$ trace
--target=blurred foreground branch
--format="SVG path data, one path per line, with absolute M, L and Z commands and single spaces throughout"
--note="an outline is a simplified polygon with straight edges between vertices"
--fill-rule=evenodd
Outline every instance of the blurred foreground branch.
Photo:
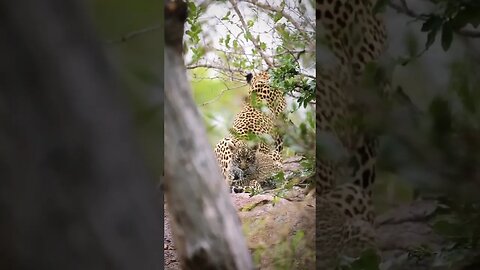
M 83 11 L 85 7 L 78 1 L 52 1 L 19 0 L 21 1 L 0 1 L 0 89 L 0 204 L 0 269 L 161 269 L 162 263 L 161 248 L 162 230 L 160 202 L 156 200 L 154 182 L 143 161 L 135 137 L 131 118 L 121 100 L 120 91 L 98 40 Z
M 240 221 L 230 199 L 225 181 L 223 181 L 211 147 L 208 142 L 206 132 L 199 113 L 192 97 L 182 56 L 182 46 L 183 28 L 187 13 L 187 4 L 182 1 L 169 1 L 165 3 L 166 17 L 166 49 L 165 58 L 166 84 L 165 99 L 165 195 L 176 247 L 183 269 L 233 269 L 246 270 L 253 269 L 251 258 L 241 231 Z

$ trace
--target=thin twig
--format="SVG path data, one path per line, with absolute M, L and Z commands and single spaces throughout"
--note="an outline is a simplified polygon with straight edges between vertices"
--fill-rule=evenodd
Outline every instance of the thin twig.
M 266 56 L 270 58 L 274 58 L 287 54 L 294 53 L 292 54 L 307 53 L 314 53 L 314 51 L 310 50 L 300 49 L 302 50 L 293 50 L 287 51 L 287 49 L 283 52 L 282 52 L 275 54 L 266 54 Z M 254 56 L 258 56 L 258 54 L 248 53 L 239 52 L 222 50 L 222 49 L 213 48 L 213 50 L 224 53 L 225 54 L 231 55 Z
M 266 10 L 280 13 L 286 19 L 290 22 L 305 39 L 305 40 L 311 47 L 315 47 L 315 45 L 313 42 L 312 37 L 309 37 L 307 33 L 304 28 L 301 27 L 300 24 L 287 13 L 284 10 L 277 7 L 274 7 L 270 5 L 261 3 L 255 0 L 244 0 L 242 1 L 247 2 L 253 5 L 263 9 Z
M 251 34 L 247 25 L 239 9 L 237 4 L 237 0 L 229 0 L 229 1 L 232 5 L 243 27 L 243 28 L 247 35 L 251 37 L 250 39 L 262 58 L 269 67 L 273 67 L 273 63 L 272 62 L 265 54 L 255 39 Z
M 211 100 L 208 101 L 201 104 L 200 106 L 205 106 L 216 101 L 221 97 L 222 97 L 225 92 L 234 90 L 240 88 L 245 87 L 245 84 L 243 84 L 241 85 L 236 87 L 223 89 L 216 97 Z
M 463 36 L 474 38 L 480 38 L 480 32 L 478 31 L 466 29 L 460 29 L 456 31 L 458 32 L 457 33 Z
M 143 34 L 156 31 L 162 29 L 160 28 L 164 26 L 159 25 L 156 25 L 149 27 L 131 32 L 121 37 L 120 39 L 108 41 L 109 44 L 112 44 L 124 42 L 128 40 Z
M 299 74 L 305 77 L 308 77 L 315 80 L 317 78 L 315 76 L 311 75 L 301 72 Z
M 195 65 L 190 65 L 185 68 L 188 69 L 204 68 L 208 68 L 214 69 L 231 72 L 236 72 L 243 73 L 245 72 L 241 69 L 233 68 L 228 68 L 226 67 L 209 64 L 197 64 Z

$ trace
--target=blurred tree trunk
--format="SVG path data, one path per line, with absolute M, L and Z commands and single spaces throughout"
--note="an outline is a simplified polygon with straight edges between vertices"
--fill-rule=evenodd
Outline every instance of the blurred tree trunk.
M 162 269 L 161 244 L 162 229 L 160 203 L 156 197 L 154 183 L 139 154 L 129 117 L 120 100 L 120 93 L 92 27 L 86 20 L 83 8 L 77 0 L 19 0 L 15 1 L 1 0 L 0 6 L 0 269 Z
M 206 132 L 200 116 L 192 98 L 191 92 L 182 57 L 182 42 L 184 22 L 187 16 L 187 7 L 183 1 L 171 1 L 165 3 L 166 25 L 165 75 L 166 82 L 165 101 L 165 196 L 167 200 L 167 208 L 172 218 L 171 223 L 178 255 L 182 264 L 185 269 L 234 269 L 245 270 L 252 269 L 252 261 L 242 234 L 240 221 L 229 197 L 227 186 L 222 178 L 211 147 L 208 142 Z

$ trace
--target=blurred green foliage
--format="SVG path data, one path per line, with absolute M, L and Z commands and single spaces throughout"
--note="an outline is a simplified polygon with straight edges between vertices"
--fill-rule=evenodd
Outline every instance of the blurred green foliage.
M 248 90 L 248 86 L 245 81 L 244 83 L 226 81 L 219 79 L 210 79 L 210 71 L 204 68 L 191 70 L 190 74 L 194 100 L 198 106 L 208 132 L 210 144 L 214 145 L 226 135 L 230 126 L 233 122 L 233 117 L 241 108 L 243 97 L 246 97 Z
M 480 26 L 480 1 L 464 1 L 444 0 L 430 1 L 430 9 L 421 13 L 411 7 L 402 6 L 403 1 L 379 0 L 376 7 L 380 13 L 392 2 L 404 9 L 403 16 L 416 18 L 416 23 L 408 24 L 403 46 L 407 56 L 400 55 L 388 56 L 372 66 L 367 78 L 369 91 L 376 90 L 387 79 L 392 81 L 392 92 L 389 100 L 376 94 L 364 93 L 372 98 L 364 104 L 376 109 L 369 116 L 374 129 L 382 134 L 381 140 L 382 150 L 379 155 L 377 182 L 374 188 L 374 201 L 377 214 L 389 210 L 402 203 L 421 198 L 440 200 L 441 206 L 428 223 L 445 242 L 438 247 L 426 245 L 413 248 L 401 256 L 406 262 L 414 259 L 414 264 L 397 268 L 389 268 L 388 264 L 382 264 L 380 269 L 477 269 L 480 258 L 478 243 L 480 236 L 479 201 L 478 192 L 480 188 L 479 174 L 480 166 L 480 120 L 478 109 L 480 102 L 480 64 L 477 45 L 476 36 L 464 30 Z M 349 262 L 349 269 L 379 269 L 378 260 L 366 255 Z M 419 52 L 419 42 L 425 39 L 424 49 Z M 421 31 L 414 35 L 415 26 Z
M 91 0 L 87 2 L 94 26 L 97 31 L 99 38 L 103 43 L 108 57 L 114 68 L 120 83 L 118 91 L 124 96 L 124 102 L 132 108 L 133 122 L 141 149 L 145 154 L 146 160 L 154 175 L 161 176 L 163 169 L 163 71 L 163 27 L 159 27 L 123 41 L 120 39 L 130 33 L 162 24 L 163 2 L 119 0 L 115 1 Z

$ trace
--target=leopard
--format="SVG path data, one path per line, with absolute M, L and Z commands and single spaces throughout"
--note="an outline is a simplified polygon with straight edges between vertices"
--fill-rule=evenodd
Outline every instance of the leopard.
M 318 33 L 323 34 L 323 38 L 334 60 L 329 67 L 317 67 L 317 84 L 316 92 L 317 110 L 316 114 L 317 136 L 322 133 L 328 133 L 338 140 L 346 155 L 344 159 L 332 158 L 321 152 L 317 153 L 316 174 L 316 196 L 317 234 L 316 239 L 317 265 L 322 265 L 321 269 L 333 269 L 341 255 L 356 257 L 369 248 L 379 254 L 375 241 L 375 215 L 372 202 L 372 188 L 375 182 L 377 153 L 379 148 L 378 135 L 362 123 L 364 113 L 361 101 L 361 95 L 355 90 L 360 88 L 362 78 L 368 64 L 379 60 L 388 48 L 386 29 L 381 14 L 375 14 L 373 8 L 374 0 L 317 0 L 316 13 Z
M 278 89 L 274 89 L 271 85 L 270 78 L 270 73 L 267 71 L 263 71 L 258 74 L 254 76 L 252 73 L 247 73 L 246 78 L 247 82 L 250 86 L 248 93 L 248 96 L 256 95 L 257 99 L 264 101 L 268 107 L 274 115 L 278 116 L 285 112 L 286 106 L 286 100 L 282 91 Z
M 270 142 L 261 141 L 257 142 L 257 149 L 253 152 L 259 152 L 255 155 L 260 155 L 262 161 L 274 163 L 270 166 L 273 166 L 281 160 L 281 152 L 283 148 L 283 141 L 282 136 L 278 131 L 276 127 L 278 122 L 285 110 L 286 106 L 286 101 L 283 92 L 279 89 L 270 87 L 270 75 L 267 69 L 255 75 L 250 73 L 245 76 L 249 87 L 248 95 L 243 104 L 242 108 L 235 116 L 228 136 L 219 141 L 216 145 L 214 151 L 222 173 L 228 185 L 231 187 L 235 177 L 242 174 L 240 166 L 232 167 L 232 159 L 236 146 L 243 145 L 239 142 L 248 142 L 250 135 L 271 137 Z M 236 181 L 242 184 L 251 181 Z M 261 166 L 267 167 L 267 163 Z
M 336 269 L 340 261 L 340 255 L 349 256 L 354 257 L 366 249 L 375 249 L 375 234 L 373 228 L 367 224 L 364 220 L 352 219 L 345 215 L 329 198 L 323 197 L 316 197 L 316 233 L 315 237 L 316 243 L 316 261 L 317 269 Z
M 264 108 L 266 107 L 272 115 L 272 119 L 275 121 L 285 121 L 284 115 L 286 111 L 286 100 L 284 94 L 281 90 L 273 88 L 270 81 L 270 74 L 267 70 L 259 73 L 254 76 L 250 73 L 246 75 L 247 82 L 250 86 L 248 93 L 248 97 L 253 97 L 266 105 Z M 278 129 L 275 135 L 275 150 L 277 151 L 272 153 L 281 153 L 283 149 L 283 142 L 282 135 L 278 133 Z M 276 155 L 273 159 L 277 160 L 280 158 Z
M 258 150 L 258 144 L 252 144 L 241 141 L 237 141 L 237 145 L 231 147 L 231 149 L 233 154 L 231 164 L 230 173 L 233 177 L 235 187 L 239 190 L 245 189 L 245 191 L 258 192 L 268 189 L 272 189 L 276 187 L 275 181 L 272 179 L 275 174 L 281 171 L 282 167 L 281 162 L 275 161 L 272 155 L 266 154 Z

